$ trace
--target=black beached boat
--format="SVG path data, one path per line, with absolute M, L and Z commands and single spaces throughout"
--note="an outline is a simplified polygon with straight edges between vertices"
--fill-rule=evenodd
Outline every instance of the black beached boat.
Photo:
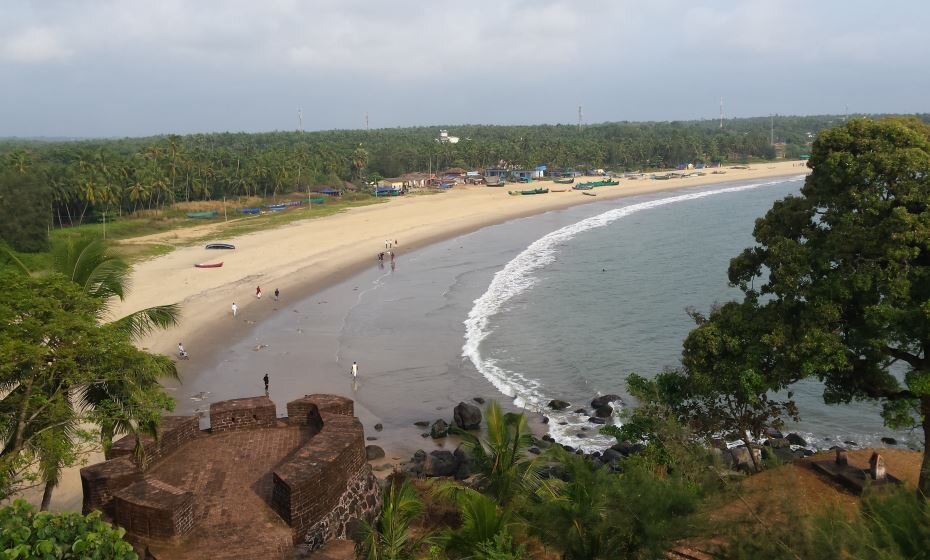
M 236 249 L 234 245 L 226 243 L 210 243 L 205 246 L 206 249 L 218 249 L 231 250 Z

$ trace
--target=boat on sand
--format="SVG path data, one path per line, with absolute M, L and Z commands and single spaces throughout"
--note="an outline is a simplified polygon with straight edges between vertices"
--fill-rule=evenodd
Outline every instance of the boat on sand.
M 545 194 L 549 192 L 549 188 L 535 188 L 537 189 L 521 190 L 516 190 L 508 191 L 508 194 L 513 195 L 530 195 Z
M 582 192 L 583 195 L 593 196 L 597 196 L 598 195 L 594 192 L 587 190 L 583 191 Z
M 210 243 L 205 246 L 206 249 L 216 249 L 231 250 L 236 249 L 234 245 L 227 243 Z
M 223 261 L 216 263 L 196 263 L 194 266 L 197 268 L 219 268 L 223 266 Z
M 574 177 L 570 177 L 566 178 L 558 178 L 554 179 L 554 182 L 558 184 L 573 184 L 574 182 Z

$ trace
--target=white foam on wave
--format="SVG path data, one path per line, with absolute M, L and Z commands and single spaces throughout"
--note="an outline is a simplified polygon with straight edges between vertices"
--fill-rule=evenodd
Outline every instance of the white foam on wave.
M 530 289 L 538 280 L 533 273 L 556 261 L 561 245 L 583 232 L 602 227 L 632 214 L 666 205 L 723 194 L 739 192 L 801 179 L 804 174 L 778 180 L 690 193 L 653 200 L 613 209 L 551 232 L 531 244 L 495 274 L 486 292 L 476 300 L 465 321 L 466 330 L 462 356 L 470 360 L 479 372 L 503 394 L 514 399 L 514 405 L 529 410 L 541 410 L 552 397 L 546 395 L 540 382 L 523 373 L 502 368 L 493 358 L 481 356 L 480 344 L 494 332 L 489 323 L 492 317 L 507 310 L 507 303 L 516 296 Z M 559 442 L 589 451 L 603 449 L 613 442 L 612 438 L 596 435 L 582 439 L 574 436 L 582 426 L 599 427 L 587 422 L 587 416 L 570 413 L 554 413 L 549 410 L 551 435 Z M 558 422 L 568 422 L 564 426 Z

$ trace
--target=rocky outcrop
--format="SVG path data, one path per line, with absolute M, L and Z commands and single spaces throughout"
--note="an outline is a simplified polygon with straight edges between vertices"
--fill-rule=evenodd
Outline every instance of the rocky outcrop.
M 460 402 L 453 410 L 453 419 L 456 426 L 463 430 L 476 430 L 480 428 L 482 417 L 481 410 L 477 407 L 464 402 Z
M 571 405 L 567 401 L 557 399 L 553 399 L 546 405 L 553 410 L 560 411 L 568 409 Z
M 434 439 L 443 438 L 447 436 L 449 429 L 448 423 L 441 419 L 437 419 L 431 426 L 430 432 L 430 436 Z
M 622 397 L 618 395 L 614 394 L 606 394 L 608 395 L 599 396 L 591 400 L 591 408 L 597 409 L 603 407 L 608 406 L 612 403 L 622 401 Z

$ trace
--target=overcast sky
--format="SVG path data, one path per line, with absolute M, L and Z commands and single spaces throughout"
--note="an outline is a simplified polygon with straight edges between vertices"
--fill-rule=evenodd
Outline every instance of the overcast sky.
M 721 96 L 728 116 L 837 113 L 930 111 L 930 2 L 919 0 L 862 1 L 858 0 L 423 0 L 0 0 L 0 136 L 132 136 L 177 132 L 296 130 L 298 107 L 303 110 L 304 129 L 363 128 L 367 111 L 371 127 L 474 123 L 514 124 L 576 122 L 578 105 L 583 105 L 585 122 L 716 118 Z

